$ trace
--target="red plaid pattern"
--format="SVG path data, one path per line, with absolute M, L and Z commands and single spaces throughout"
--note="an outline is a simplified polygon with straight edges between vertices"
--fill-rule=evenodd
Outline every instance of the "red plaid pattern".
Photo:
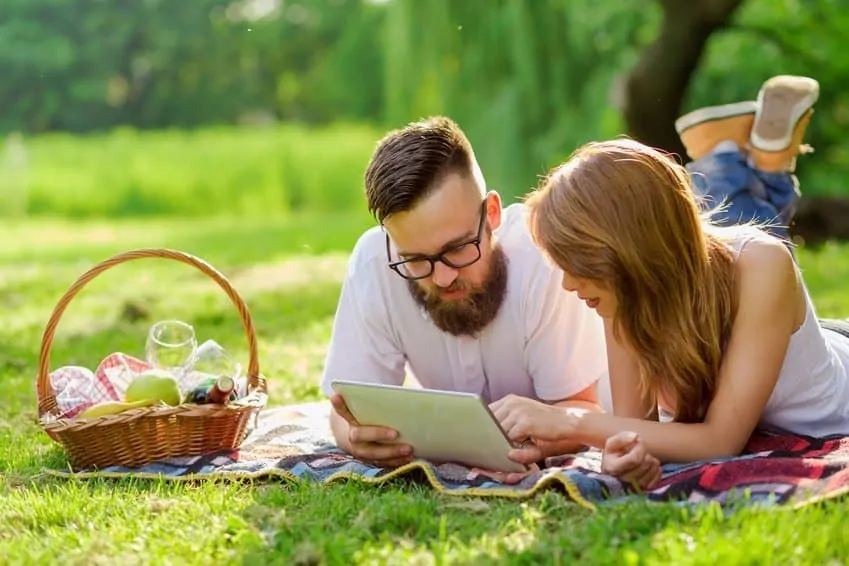
M 123 400 L 128 385 L 136 375 L 152 368 L 149 364 L 134 357 L 121 353 L 113 353 L 105 358 L 98 367 L 95 373 L 96 383 L 96 388 L 102 397 L 98 402 L 109 400 Z
M 130 382 L 137 374 L 152 368 L 149 364 L 134 357 L 119 352 L 108 355 L 100 364 L 94 374 L 88 368 L 77 366 L 67 366 L 59 368 L 50 374 L 51 383 L 55 392 L 60 414 L 57 418 L 73 418 L 90 406 L 103 402 L 122 400 Z

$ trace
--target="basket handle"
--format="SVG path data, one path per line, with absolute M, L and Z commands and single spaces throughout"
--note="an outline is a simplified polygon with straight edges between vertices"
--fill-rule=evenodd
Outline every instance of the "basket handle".
M 266 386 L 265 379 L 260 376 L 255 328 L 246 304 L 235 289 L 221 273 L 204 261 L 194 256 L 176 250 L 166 249 L 139 249 L 120 253 L 96 265 L 83 274 L 67 291 L 58 302 L 43 332 L 37 381 L 37 392 L 39 399 L 39 415 L 58 410 L 55 395 L 49 376 L 50 352 L 56 328 L 63 313 L 70 302 L 82 289 L 90 281 L 103 272 L 121 263 L 142 258 L 162 258 L 174 260 L 193 266 L 214 280 L 226 293 L 237 309 L 247 335 L 249 350 L 249 358 L 248 377 L 251 388 L 260 388 L 264 391 Z

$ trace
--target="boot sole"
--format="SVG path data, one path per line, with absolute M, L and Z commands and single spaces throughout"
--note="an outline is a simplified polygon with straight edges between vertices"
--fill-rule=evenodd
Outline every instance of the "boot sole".
M 731 117 L 749 114 L 755 114 L 758 107 L 756 101 L 744 101 L 742 102 L 732 103 L 723 105 L 701 108 L 686 114 L 677 119 L 675 123 L 676 132 L 680 135 L 689 128 L 705 122 L 725 119 Z
M 819 84 L 816 80 L 805 77 L 797 77 L 781 76 L 766 82 L 760 91 L 758 97 L 759 111 L 756 115 L 750 138 L 751 145 L 760 150 L 773 152 L 784 151 L 790 147 L 796 126 L 801 118 L 817 101 L 819 93 Z

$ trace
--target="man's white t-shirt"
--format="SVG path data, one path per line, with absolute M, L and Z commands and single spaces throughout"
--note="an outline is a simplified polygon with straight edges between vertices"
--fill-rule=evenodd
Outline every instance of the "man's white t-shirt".
M 599 380 L 600 403 L 608 406 L 607 363 L 603 325 L 600 317 L 574 294 L 562 290 L 562 272 L 547 260 L 533 242 L 527 229 L 525 205 L 517 203 L 503 209 L 501 226 L 494 232 L 508 259 L 508 280 L 505 299 L 495 319 L 476 336 L 455 336 L 441 330 L 432 323 L 427 312 L 412 298 L 407 282 L 389 268 L 386 254 L 385 233 L 378 227 L 371 228 L 359 238 L 351 255 L 342 288 L 321 384 L 324 395 L 332 395 L 331 381 L 338 379 L 402 386 L 408 373 L 424 388 L 478 393 L 489 403 L 511 394 L 547 401 L 558 401 L 578 393 Z

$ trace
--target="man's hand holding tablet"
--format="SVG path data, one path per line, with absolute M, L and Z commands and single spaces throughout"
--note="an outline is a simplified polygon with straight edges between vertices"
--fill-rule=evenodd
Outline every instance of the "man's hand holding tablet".
M 347 438 L 348 446 L 339 446 L 359 460 L 386 468 L 399 467 L 413 460 L 413 448 L 407 444 L 393 443 L 398 437 L 398 432 L 391 428 L 380 426 L 363 426 L 359 424 L 350 411 L 343 397 L 338 392 L 329 397 L 335 413 L 331 418 L 331 427 L 347 427 L 347 434 L 339 435 L 339 438 Z

